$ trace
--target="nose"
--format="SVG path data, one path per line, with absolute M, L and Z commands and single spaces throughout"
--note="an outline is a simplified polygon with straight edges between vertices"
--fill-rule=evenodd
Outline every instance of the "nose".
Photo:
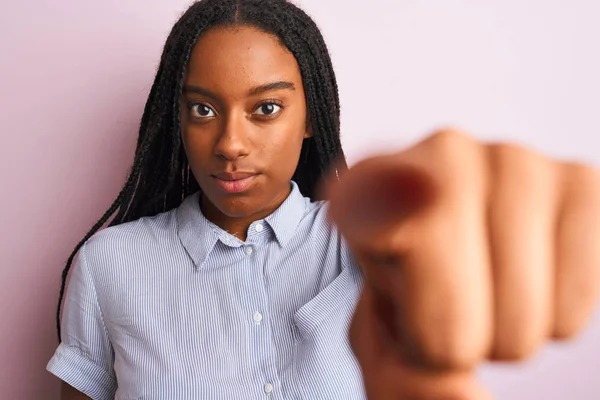
M 229 161 L 233 161 L 246 156 L 249 154 L 249 142 L 246 129 L 244 127 L 245 119 L 243 115 L 235 115 L 231 114 L 224 120 L 218 140 L 215 147 L 215 154 Z

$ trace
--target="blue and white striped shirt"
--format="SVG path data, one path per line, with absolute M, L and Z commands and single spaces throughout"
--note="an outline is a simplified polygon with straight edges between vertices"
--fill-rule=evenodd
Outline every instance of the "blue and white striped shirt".
M 365 398 L 359 366 L 349 346 L 347 331 L 360 292 L 361 274 L 344 241 L 327 217 L 326 204 L 303 197 L 293 181 L 291 194 L 273 214 L 250 225 L 246 242 L 242 241 L 207 220 L 200 211 L 198 193 L 190 196 L 175 210 L 106 229 L 98 233 L 83 246 L 74 266 L 65 300 L 62 321 L 63 340 L 47 367 L 50 372 L 93 399 L 142 400 L 253 399 L 298 399 L 349 400 Z

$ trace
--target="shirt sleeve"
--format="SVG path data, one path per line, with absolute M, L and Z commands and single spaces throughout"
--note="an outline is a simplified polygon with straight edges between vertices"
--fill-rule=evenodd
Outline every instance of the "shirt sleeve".
M 342 270 L 348 268 L 353 278 L 361 288 L 364 282 L 363 272 L 355 256 L 351 251 L 345 238 L 341 235 L 341 260 Z
M 61 323 L 62 341 L 47 366 L 47 370 L 62 380 L 94 400 L 110 400 L 114 399 L 117 383 L 113 367 L 114 361 L 114 353 L 107 330 L 105 326 L 94 283 L 86 262 L 85 244 L 81 249 L 72 269 L 70 280 L 66 293 Z

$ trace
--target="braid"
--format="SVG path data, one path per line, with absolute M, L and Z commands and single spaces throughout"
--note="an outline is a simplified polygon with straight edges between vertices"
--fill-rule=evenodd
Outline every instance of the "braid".
M 127 181 L 111 206 L 77 245 L 69 257 L 63 270 L 56 317 L 56 322 L 59 341 L 61 340 L 60 322 L 61 306 L 64 295 L 67 277 L 76 254 L 91 237 L 108 222 L 109 227 L 177 208 L 187 196 L 201 189 L 194 178 L 181 141 L 179 100 L 182 92 L 187 65 L 197 38 L 210 28 L 231 25 L 251 25 L 278 37 L 295 57 L 299 66 L 305 91 L 307 107 L 307 121 L 313 130 L 313 137 L 304 140 L 298 165 L 292 179 L 296 181 L 303 195 L 317 201 L 316 186 L 329 168 L 348 169 L 341 145 L 339 116 L 340 110 L 337 84 L 331 60 L 326 45 L 318 28 L 312 19 L 300 9 L 286 0 L 202 0 L 193 4 L 174 25 L 164 46 L 159 66 L 142 115 L 134 160 Z

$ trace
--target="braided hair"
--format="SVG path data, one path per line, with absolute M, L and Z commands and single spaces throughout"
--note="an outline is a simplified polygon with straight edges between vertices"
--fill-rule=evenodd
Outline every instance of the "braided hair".
M 303 142 L 299 162 L 292 178 L 298 185 L 303 195 L 318 201 L 317 184 L 332 167 L 341 173 L 347 166 L 341 145 L 339 124 L 340 110 L 337 84 L 328 50 L 317 25 L 305 12 L 286 0 L 200 0 L 193 4 L 174 25 L 165 43 L 158 70 L 142 115 L 133 165 L 127 180 L 117 197 L 109 208 L 77 245 L 70 256 L 63 271 L 56 317 L 58 339 L 61 340 L 60 323 L 61 305 L 64 295 L 67 277 L 75 256 L 86 241 L 108 222 L 112 226 L 175 209 L 189 195 L 201 189 L 194 179 L 181 142 L 179 103 L 187 66 L 193 47 L 199 36 L 212 27 L 240 25 L 252 26 L 278 37 L 280 41 L 294 56 L 298 63 L 303 83 L 307 106 L 307 117 L 314 135 Z

